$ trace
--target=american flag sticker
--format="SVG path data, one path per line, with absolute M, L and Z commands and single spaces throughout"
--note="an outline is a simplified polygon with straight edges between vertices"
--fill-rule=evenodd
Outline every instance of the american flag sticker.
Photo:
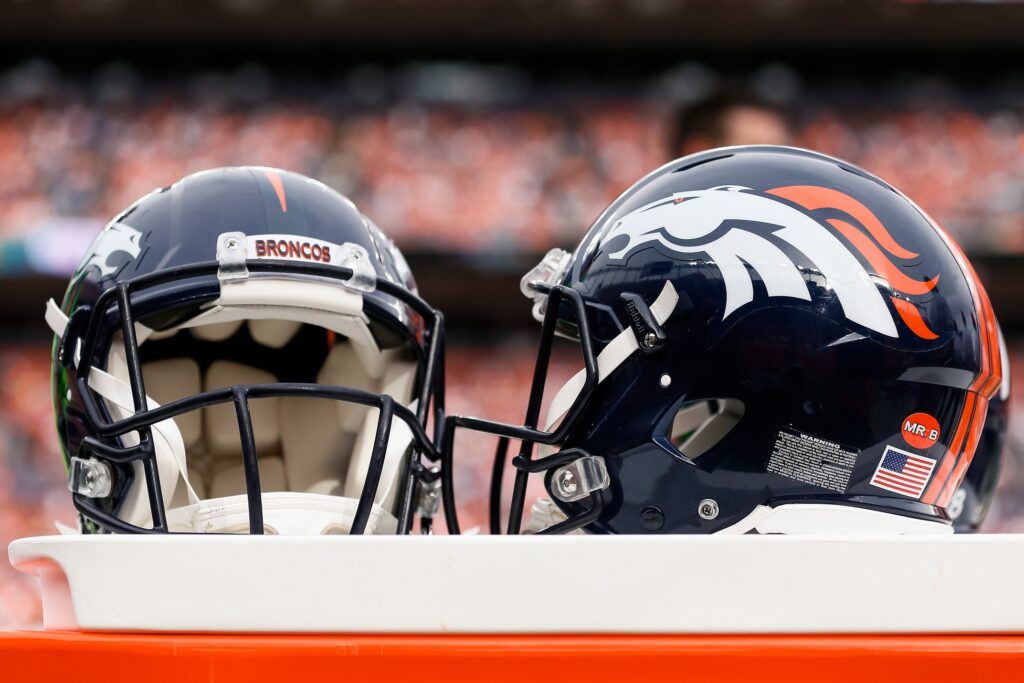
M 888 445 L 874 474 L 869 483 L 874 486 L 907 496 L 916 499 L 920 497 L 929 479 L 936 464 L 935 460 L 901 450 Z

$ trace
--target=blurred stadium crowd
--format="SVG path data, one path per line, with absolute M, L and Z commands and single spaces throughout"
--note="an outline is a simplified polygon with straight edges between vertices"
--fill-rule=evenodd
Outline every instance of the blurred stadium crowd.
M 244 67 L 238 72 L 144 79 L 128 67 L 114 65 L 85 76 L 63 77 L 46 63 L 32 62 L 0 74 L 0 274 L 69 273 L 102 223 L 142 194 L 198 169 L 239 163 L 277 166 L 309 174 L 348 194 L 407 251 L 484 253 L 545 250 L 556 244 L 571 245 L 610 200 L 643 174 L 665 162 L 683 91 L 700 83 L 694 76 L 616 87 L 559 83 L 527 88 L 520 76 L 499 70 L 419 83 L 408 97 L 378 90 L 381 79 L 361 67 L 341 80 L 286 84 L 259 67 Z M 1006 86 L 968 94 L 952 84 L 920 80 L 906 87 L 893 84 L 888 101 L 869 100 L 856 86 L 794 87 L 789 76 L 788 96 L 779 100 L 792 119 L 794 143 L 849 158 L 895 183 L 947 227 L 971 253 L 1024 252 L 1024 102 L 1008 101 Z M 48 347 L 0 341 L 0 547 L 15 537 L 53 533 L 53 520 L 74 523 L 50 413 Z M 533 345 L 517 338 L 502 347 L 459 346 L 449 352 L 449 410 L 520 421 L 533 363 Z M 458 463 L 457 479 L 464 527 L 486 526 L 485 500 L 493 443 L 479 436 L 478 458 Z M 1024 470 L 1015 454 L 1006 461 L 999 496 L 988 521 L 988 531 L 1024 531 Z M 0 561 L 0 626 L 31 624 L 39 620 L 38 601 L 26 582 Z M 1024 417 L 1019 399 L 1013 409 L 1011 453 L 1024 449 Z M 552 384 L 569 375 L 571 360 L 565 357 L 553 370 Z M 444 85 L 457 82 L 472 88 L 454 93 Z M 675 93 L 675 105 L 651 93 Z M 502 373 L 489 366 L 500 356 Z
M 283 167 L 319 178 L 350 196 L 408 250 L 455 251 L 545 250 L 554 243 L 571 243 L 610 199 L 646 172 L 665 162 L 677 105 L 651 93 L 699 90 L 695 77 L 618 87 L 545 84 L 528 87 L 506 72 L 428 73 L 415 78 L 409 96 L 373 91 L 363 67 L 340 81 L 282 83 L 260 67 L 160 80 L 144 79 L 127 66 L 109 66 L 85 77 L 64 78 L 46 63 L 33 62 L 0 74 L 0 235 L 2 268 L 67 272 L 76 250 L 59 256 L 31 246 L 57 235 L 82 243 L 101 223 L 141 195 L 193 171 L 220 165 L 255 163 Z M 954 233 L 972 251 L 1024 251 L 1024 108 L 1006 99 L 1002 85 L 991 93 L 966 93 L 924 79 L 893 87 L 891 99 L 868 104 L 855 88 L 773 86 L 787 96 L 794 125 L 793 143 L 849 158 L 895 183 Z M 453 94 L 448 84 L 463 79 L 479 84 Z

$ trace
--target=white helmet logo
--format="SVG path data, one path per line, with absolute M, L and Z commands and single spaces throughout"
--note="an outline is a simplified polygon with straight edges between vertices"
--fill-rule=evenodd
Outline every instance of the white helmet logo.
M 889 337 L 898 337 L 895 320 L 874 278 L 850 249 L 822 222 L 792 205 L 740 186 L 723 186 L 705 190 L 681 192 L 650 203 L 627 214 L 611 227 L 604 241 L 623 234 L 629 239 L 622 248 L 608 256 L 618 262 L 642 245 L 653 242 L 681 254 L 705 253 L 721 271 L 726 291 L 723 319 L 755 299 L 750 270 L 755 271 L 763 282 L 769 297 L 787 297 L 811 301 L 806 280 L 818 275 L 836 295 L 847 319 Z M 899 295 L 890 297 L 897 313 L 918 337 L 936 339 L 906 295 L 927 293 L 933 288 L 939 277 L 923 282 L 908 278 L 863 232 L 845 220 L 829 219 L 828 223 L 841 232 L 886 279 Z M 767 194 L 782 197 L 811 210 L 827 206 L 850 211 L 887 251 L 906 259 L 917 255 L 898 245 L 868 209 L 849 196 L 827 188 L 798 186 L 770 189 Z M 807 277 L 777 244 L 745 227 L 754 223 L 778 226 L 771 234 L 806 256 L 818 271 Z
M 110 222 L 98 236 L 91 248 L 91 253 L 82 266 L 82 270 L 95 265 L 100 271 L 103 277 L 109 276 L 119 270 L 124 265 L 124 261 L 113 264 L 108 263 L 109 257 L 117 253 L 124 252 L 133 260 L 137 258 L 141 251 L 141 242 L 142 233 L 122 222 Z

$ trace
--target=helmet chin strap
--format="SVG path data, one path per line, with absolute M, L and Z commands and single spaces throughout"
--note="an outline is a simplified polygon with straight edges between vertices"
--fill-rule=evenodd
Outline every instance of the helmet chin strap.
M 598 382 L 603 381 L 628 358 L 639 349 L 639 343 L 631 326 L 627 326 L 611 341 L 602 350 L 597 357 Z M 586 370 L 581 370 L 564 384 L 552 399 L 544 429 L 549 430 L 566 414 L 578 397 L 583 388 L 586 378 Z M 656 322 L 661 325 L 667 321 L 677 305 L 679 297 L 671 281 L 666 281 L 662 290 L 649 309 Z M 539 452 L 542 457 L 554 451 L 551 447 L 542 447 Z
M 52 298 L 47 301 L 44 317 L 45 321 L 50 329 L 59 339 L 62 338 L 67 327 L 69 320 L 68 316 L 64 313 L 58 304 Z
M 154 438 L 164 442 L 157 447 L 157 452 L 168 452 L 172 455 L 168 463 L 160 462 L 160 472 L 176 471 L 186 484 L 189 501 L 198 500 L 198 496 L 189 482 L 185 460 L 185 449 L 181 434 L 171 418 L 153 425 L 152 430 Z M 92 367 L 89 376 L 89 386 L 98 394 L 112 403 L 127 416 L 134 414 L 134 410 L 130 384 L 98 368 Z M 147 395 L 148 410 L 155 410 L 161 406 Z
M 529 519 L 524 531 L 525 534 L 536 534 L 547 528 L 551 527 L 568 519 L 567 515 L 549 498 L 538 498 L 531 507 Z M 567 533 L 573 535 L 587 535 L 583 529 L 575 529 Z
M 314 493 L 280 492 L 262 493 L 265 533 L 280 535 L 316 535 L 349 534 L 358 504 L 357 499 Z M 226 497 L 199 501 L 183 507 L 168 510 L 168 523 L 171 531 L 205 533 L 250 533 L 247 500 L 245 494 Z M 394 534 L 397 528 L 397 519 L 374 503 L 366 529 L 367 533 Z
M 189 504 L 198 503 L 200 499 L 189 480 L 185 457 L 185 448 L 181 434 L 172 419 L 153 424 L 151 431 L 156 447 L 157 466 L 162 475 L 161 480 L 162 494 L 166 500 L 171 500 L 179 480 L 183 482 Z M 122 379 L 94 366 L 89 371 L 89 386 L 99 395 L 108 401 L 111 408 L 125 416 L 134 414 L 134 402 L 130 385 Z M 68 317 L 51 298 L 46 305 L 45 321 L 58 338 L 62 339 L 68 324 Z M 127 502 L 125 513 L 131 522 L 144 525 L 151 523 L 147 502 L 137 495 Z M 146 399 L 149 410 L 159 408 L 159 404 L 147 395 Z M 122 437 L 137 442 L 138 436 L 133 432 Z M 135 462 L 136 476 L 141 477 L 141 465 Z M 76 367 L 79 359 L 75 358 Z

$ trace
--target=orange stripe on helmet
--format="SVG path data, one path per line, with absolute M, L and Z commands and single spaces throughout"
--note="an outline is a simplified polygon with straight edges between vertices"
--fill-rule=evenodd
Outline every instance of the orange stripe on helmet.
M 907 259 L 916 257 L 918 254 L 902 247 L 892 236 L 870 209 L 852 197 L 836 190 L 817 186 L 786 186 L 767 190 L 767 193 L 782 197 L 811 210 L 826 208 L 838 209 L 852 216 L 860 222 L 883 248 L 899 258 Z
M 983 314 L 979 322 L 979 330 L 982 341 L 982 368 L 968 389 L 967 399 L 958 424 L 958 432 L 967 424 L 966 438 L 962 446 L 954 441 L 943 458 L 942 465 L 921 501 L 945 507 L 962 480 L 975 454 L 987 415 L 988 400 L 1001 383 L 1002 361 L 998 345 L 998 334 L 993 313 L 987 295 L 979 281 L 978 286 Z M 973 410 L 968 413 L 968 406 L 973 403 Z
M 998 344 L 998 327 L 989 298 L 974 269 L 958 245 L 954 244 L 955 252 L 965 269 L 965 274 L 976 304 L 978 319 L 979 336 L 981 341 L 982 369 L 970 386 L 970 390 L 980 392 L 986 399 L 991 396 L 1002 380 L 1002 361 Z
M 977 315 L 980 340 L 980 351 L 982 358 L 982 369 L 969 388 L 973 391 L 980 391 L 985 398 L 989 398 L 1002 381 L 1002 364 L 998 344 L 998 327 L 990 300 L 973 266 L 959 246 L 933 218 L 914 205 L 931 224 L 950 250 L 963 272 L 974 301 Z
M 909 277 L 905 274 L 862 232 L 849 223 L 840 219 L 828 219 L 827 222 L 838 230 L 868 261 L 896 290 L 909 295 L 923 295 L 933 290 L 939 280 L 939 275 L 922 282 Z
M 890 299 L 901 318 L 908 328 L 918 337 L 929 340 L 937 339 L 938 335 L 929 328 L 925 322 L 916 306 L 912 303 L 891 295 Z
M 989 354 L 992 368 L 987 382 L 979 389 L 984 397 L 989 398 L 995 394 L 1002 382 L 1003 372 L 1003 360 L 999 345 L 999 329 L 989 297 L 980 282 L 978 286 L 982 301 L 984 312 L 984 325 L 987 329 L 987 335 L 989 342 Z
M 935 501 L 936 505 L 943 507 L 947 505 L 962 481 L 975 455 L 986 422 L 989 399 L 998 389 L 1002 381 L 1003 360 L 999 345 L 999 333 L 989 298 L 979 281 L 978 288 L 985 316 L 980 326 L 987 328 L 983 336 L 987 336 L 989 342 L 987 358 L 991 366 L 986 373 L 984 368 L 972 384 L 973 390 L 977 391 L 977 401 L 971 418 L 966 442 L 961 452 L 957 454 L 953 470 L 944 483 Z
M 282 212 L 287 212 L 287 204 L 285 191 L 282 180 L 279 174 L 275 171 L 267 169 L 263 172 L 275 190 Z
M 966 437 L 977 401 L 977 393 L 967 392 L 954 435 L 946 452 L 940 461 L 930 483 L 921 499 L 923 503 L 936 504 L 942 492 L 946 481 L 954 469 L 960 452 Z
M 998 344 L 998 328 L 990 300 L 973 267 L 960 247 L 937 222 L 922 210 L 914 205 L 929 222 L 955 258 L 967 283 L 975 305 L 980 343 L 981 369 L 969 387 L 957 427 L 957 435 L 969 431 L 969 435 L 963 442 L 954 437 L 944 456 L 937 472 L 922 498 L 922 502 L 944 506 L 955 491 L 973 458 L 986 416 L 988 399 L 998 388 L 1002 380 L 1003 367 Z
M 937 503 L 940 507 L 945 507 L 962 481 L 973 458 L 982 435 L 985 421 L 987 416 L 988 398 L 979 397 L 977 402 L 968 432 L 966 445 L 961 456 L 957 461 L 952 473 L 948 478 L 942 492 L 938 498 Z

